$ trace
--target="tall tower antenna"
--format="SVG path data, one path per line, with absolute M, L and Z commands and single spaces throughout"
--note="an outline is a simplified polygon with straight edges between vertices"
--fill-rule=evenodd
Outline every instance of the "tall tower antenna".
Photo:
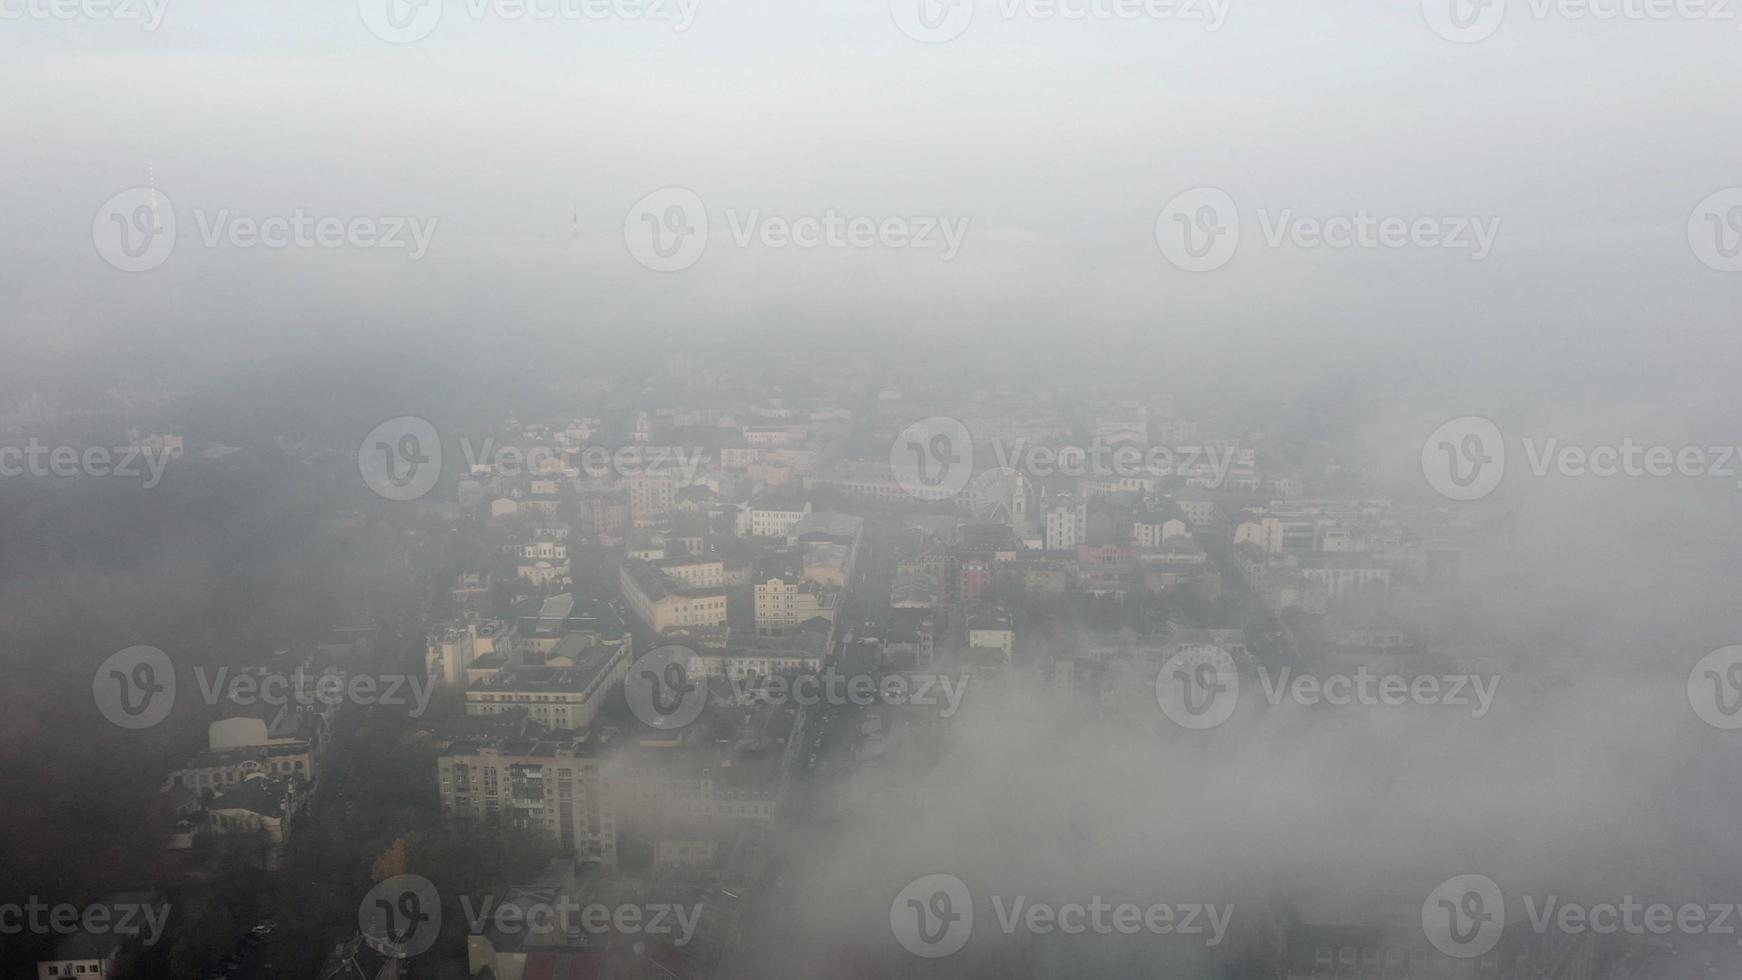
M 160 219 L 158 194 L 155 185 L 154 166 L 148 162 L 149 205 L 152 217 L 153 234 L 161 233 L 162 227 Z

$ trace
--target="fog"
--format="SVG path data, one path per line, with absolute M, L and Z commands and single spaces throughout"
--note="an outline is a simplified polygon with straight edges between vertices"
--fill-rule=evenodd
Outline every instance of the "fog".
M 604 415 L 613 426 L 656 404 L 747 405 L 777 388 L 808 404 L 824 371 L 854 372 L 914 409 L 896 425 L 1015 392 L 1078 406 L 1141 398 L 1230 438 L 1300 449 L 1293 470 L 1324 479 L 1307 497 L 1383 498 L 1459 530 L 1456 583 L 1397 589 L 1384 613 L 1458 668 L 1498 679 L 1492 709 L 1267 705 L 1250 677 L 1229 724 L 1192 732 L 1155 711 L 1155 669 L 1096 706 L 977 673 L 946 737 L 891 754 L 874 775 L 811 789 L 814 813 L 771 843 L 780 877 L 744 924 L 731 965 L 746 976 L 1273 976 L 1282 923 L 1315 917 L 1419 925 L 1423 898 L 1454 875 L 1488 874 L 1507 892 L 1599 901 L 1738 902 L 1737 738 L 1689 709 L 1689 673 L 1705 654 L 1742 641 L 1742 473 L 1599 478 L 1545 464 L 1558 446 L 1741 447 L 1742 277 L 1690 238 L 1742 233 L 1702 203 L 1742 182 L 1738 20 L 1574 16 L 1515 0 L 1493 37 L 1455 44 L 1429 27 L 1437 2 L 1228 0 L 1224 22 L 1001 17 L 987 0 L 959 38 L 922 44 L 899 30 L 903 0 L 698 0 L 686 26 L 646 17 L 515 19 L 448 0 L 439 27 L 405 44 L 371 34 L 371 4 L 166 0 L 160 26 L 33 13 L 49 1 L 1 0 L 0 413 L 24 413 L 3 440 L 116 438 L 131 425 L 185 431 L 191 444 L 244 446 L 237 468 L 152 490 L 0 480 L 0 759 L 21 807 L 0 862 L 23 888 L 95 899 L 117 867 L 145 880 L 159 871 L 131 817 L 176 755 L 203 748 L 205 720 L 185 712 L 144 738 L 104 728 L 89 707 L 90 673 L 115 649 L 176 637 L 178 663 L 229 664 L 389 610 L 421 655 L 425 590 L 471 568 L 431 524 L 390 522 L 357 478 L 352 447 L 383 418 L 418 415 L 452 438 L 483 435 L 504 420 Z M 1033 900 L 1232 903 L 1226 944 L 997 936 L 990 896 Z M 904 960 L 890 940 L 890 903 L 910 881 L 943 872 L 969 884 L 983 932 L 960 958 Z M 960 249 L 772 247 L 743 222 L 824 214 L 964 222 Z M 1423 440 L 1449 419 L 1488 418 L 1505 435 L 1506 475 L 1495 493 L 1467 503 L 1438 497 L 1423 479 Z M 213 223 L 295 214 L 413 221 L 428 249 L 242 247 Z M 1357 215 L 1490 226 L 1492 247 L 1314 247 L 1276 223 Z M 710 235 L 699 261 L 659 273 L 624 243 L 646 195 L 676 186 L 705 201 Z M 1200 187 L 1222 190 L 1238 207 L 1239 249 L 1223 265 L 1189 272 L 1161 244 L 1175 198 Z M 174 252 L 146 271 L 124 272 L 103 252 L 106 201 L 149 186 L 176 221 Z M 612 378 L 608 409 L 566 396 L 572 378 Z M 1284 654 L 1264 666 L 1325 674 L 1340 667 Z M 715 385 L 669 367 L 677 356 L 734 379 Z M 367 531 L 333 530 L 334 512 L 368 512 Z

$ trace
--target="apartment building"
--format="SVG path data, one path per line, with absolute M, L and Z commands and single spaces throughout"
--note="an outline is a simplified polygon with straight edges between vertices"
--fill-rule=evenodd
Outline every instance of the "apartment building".
M 660 475 L 639 475 L 622 479 L 621 485 L 627 494 L 629 515 L 633 526 L 643 527 L 670 513 L 674 507 L 678 482 L 675 477 Z
M 783 636 L 794 630 L 801 624 L 817 617 L 834 623 L 840 596 L 839 589 L 818 584 L 796 576 L 774 576 L 754 586 L 755 623 L 758 634 L 765 636 Z
M 617 857 L 617 827 L 603 769 L 605 736 L 590 734 L 573 740 L 455 742 L 442 752 L 437 763 L 440 800 L 445 814 L 476 820 L 484 826 L 540 831 L 587 862 L 614 869 Z

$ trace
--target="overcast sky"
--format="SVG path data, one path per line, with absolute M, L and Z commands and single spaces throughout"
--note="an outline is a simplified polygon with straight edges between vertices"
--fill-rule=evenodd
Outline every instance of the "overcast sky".
M 1592 357 L 1592 340 L 1631 366 L 1691 339 L 1732 351 L 1738 279 L 1702 265 L 1688 246 L 1688 216 L 1712 192 L 1742 183 L 1742 131 L 1728 124 L 1742 68 L 1737 22 L 1539 18 L 1519 0 L 1491 38 L 1464 45 L 1437 36 L 1419 2 L 1326 5 L 1230 0 L 1220 29 L 1180 19 L 1092 20 L 1001 15 L 997 0 L 982 0 L 964 34 L 944 44 L 909 39 L 885 0 L 699 0 L 687 30 L 650 18 L 506 20 L 499 5 L 475 19 L 463 0 L 450 0 L 432 34 L 392 45 L 371 34 L 359 5 L 165 0 L 161 24 L 33 18 L 24 0 L 7 0 L 0 38 L 6 215 L 0 309 L 24 345 L 71 351 L 98 338 L 238 345 L 237 353 L 359 336 L 569 325 L 619 330 L 654 323 L 709 332 L 748 326 L 1037 335 L 1088 323 L 1098 338 L 1190 336 L 1291 352 L 1352 338 L 1404 361 L 1480 363 L 1487 344 L 1552 365 Z M 427 255 L 414 263 L 401 251 L 205 248 L 195 214 L 265 218 L 299 209 L 316 216 L 406 215 L 437 222 Z M 909 249 L 776 249 L 732 244 L 726 213 L 798 216 L 834 209 L 845 215 L 968 220 L 959 255 Z M 1491 250 L 1268 248 L 1260 215 L 1351 216 L 1362 208 L 1377 216 L 1453 216 L 1500 223 Z M 181 222 L 174 256 L 148 274 L 117 273 L 92 248 L 92 217 L 114 193 L 145 184 L 148 166 Z M 707 254 L 679 274 L 642 269 L 624 245 L 624 216 L 645 193 L 667 186 L 693 189 L 714 224 Z M 1241 211 L 1242 249 L 1224 268 L 1194 274 L 1172 266 L 1156 245 L 1156 216 L 1177 193 L 1203 186 L 1224 189 Z

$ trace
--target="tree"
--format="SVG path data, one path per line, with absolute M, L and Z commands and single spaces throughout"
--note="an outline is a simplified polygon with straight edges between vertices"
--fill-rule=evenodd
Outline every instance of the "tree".
M 393 841 L 392 845 L 375 860 L 371 869 L 371 880 L 378 882 L 404 874 L 406 867 L 407 836 L 401 836 Z

